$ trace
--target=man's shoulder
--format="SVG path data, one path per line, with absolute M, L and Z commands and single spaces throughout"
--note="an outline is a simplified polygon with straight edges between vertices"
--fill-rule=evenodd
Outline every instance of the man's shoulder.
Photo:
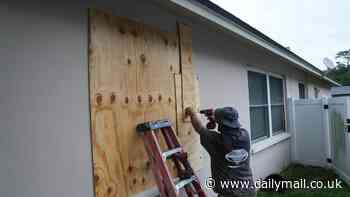
M 220 135 L 220 133 L 216 132 L 218 131 L 207 129 L 208 128 L 203 128 L 200 133 L 201 136 L 205 137 L 214 138 L 218 138 Z
M 243 139 L 250 140 L 250 136 L 248 131 L 246 129 L 242 128 L 240 128 L 240 132 L 241 134 L 240 139 Z
M 214 130 L 210 130 L 206 128 L 204 129 L 202 129 L 200 133 L 200 137 L 201 139 L 202 145 L 207 144 L 212 144 L 217 143 L 220 139 L 220 135 L 222 135 Z
M 241 133 L 244 135 L 249 135 L 249 132 L 244 128 L 240 128 Z

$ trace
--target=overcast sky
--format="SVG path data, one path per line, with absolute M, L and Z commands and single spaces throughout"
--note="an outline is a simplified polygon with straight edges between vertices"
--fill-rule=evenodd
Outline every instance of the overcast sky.
M 212 1 L 241 19 L 279 43 L 284 46 L 289 46 L 292 51 L 316 66 L 322 69 L 326 68 L 322 61 L 325 56 L 333 60 L 336 53 L 341 50 L 350 49 L 350 0 L 293 0 L 289 1 L 283 0 L 212 0 Z

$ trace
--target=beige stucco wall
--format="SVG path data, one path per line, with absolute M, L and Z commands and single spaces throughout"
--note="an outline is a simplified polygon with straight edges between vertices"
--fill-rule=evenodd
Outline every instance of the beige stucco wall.
M 315 99 L 315 92 L 314 88 L 320 89 L 319 90 L 319 97 L 317 98 L 327 97 L 331 97 L 331 93 L 330 89 L 331 87 L 323 81 L 320 80 L 310 75 L 307 76 L 308 86 L 308 94 L 310 99 Z
M 202 107 L 234 106 L 240 113 L 240 119 L 245 128 L 250 130 L 249 103 L 247 70 L 256 70 L 279 75 L 285 78 L 286 97 L 299 98 L 298 82 L 304 82 L 307 87 L 309 84 L 306 72 L 297 69 L 292 65 L 276 56 L 240 40 L 227 35 L 219 35 L 214 30 L 208 31 L 199 28 L 194 30 L 194 62 L 197 66 L 199 79 L 201 101 Z M 290 138 L 252 155 L 252 166 L 255 178 L 262 178 L 272 173 L 279 172 L 290 164 Z

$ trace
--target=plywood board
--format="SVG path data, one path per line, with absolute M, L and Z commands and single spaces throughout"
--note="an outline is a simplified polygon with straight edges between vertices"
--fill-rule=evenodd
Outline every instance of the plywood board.
M 150 26 L 123 18 L 113 16 L 105 12 L 97 10 L 90 10 L 89 45 L 89 63 L 90 91 L 92 130 L 92 140 L 94 175 L 95 179 L 94 186 L 97 197 L 108 196 L 129 196 L 143 191 L 155 185 L 148 157 L 142 140 L 135 130 L 137 124 L 153 120 L 168 119 L 173 122 L 180 139 L 184 143 L 184 147 L 190 152 L 190 159 L 197 162 L 200 150 L 196 148 L 199 144 L 198 137 L 193 131 L 191 125 L 183 120 L 183 107 L 197 99 L 187 92 L 195 90 L 196 86 L 191 76 L 194 76 L 193 64 L 180 64 L 180 45 L 178 32 L 164 32 Z M 162 140 L 161 146 L 164 148 L 164 141 Z M 190 43 L 186 46 L 191 48 Z
M 192 50 L 192 30 L 190 26 L 184 24 L 178 23 L 178 31 L 180 47 L 180 68 L 181 74 L 181 88 L 176 88 L 177 91 L 181 90 L 182 102 L 182 115 L 180 119 L 178 124 L 179 128 L 179 138 L 181 142 L 184 146 L 189 155 L 190 160 L 192 165 L 195 170 L 199 170 L 202 165 L 202 159 L 200 141 L 199 135 L 195 132 L 190 122 L 189 118 L 184 117 L 184 111 L 186 107 L 191 107 L 198 111 L 199 109 L 199 96 L 198 83 L 196 75 L 196 70 L 195 66 L 192 61 L 193 57 Z M 178 117 L 180 114 L 178 111 Z

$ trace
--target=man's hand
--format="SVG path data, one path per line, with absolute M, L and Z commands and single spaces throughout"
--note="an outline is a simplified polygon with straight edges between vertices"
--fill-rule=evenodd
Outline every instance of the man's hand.
M 186 118 L 188 115 L 191 119 L 191 121 L 192 125 L 197 132 L 197 133 L 201 134 L 199 133 L 204 129 L 206 128 L 203 126 L 199 117 L 195 111 L 192 107 L 187 107 L 185 110 L 185 114 Z
M 185 115 L 186 117 L 190 116 L 191 117 L 194 113 L 195 115 L 194 109 L 191 107 L 187 107 L 185 110 Z

